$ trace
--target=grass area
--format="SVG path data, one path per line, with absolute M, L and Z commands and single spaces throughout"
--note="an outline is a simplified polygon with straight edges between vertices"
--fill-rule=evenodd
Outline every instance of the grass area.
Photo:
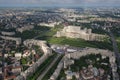
M 82 39 L 75 39 L 62 37 L 60 38 L 56 38 L 54 37 L 48 40 L 48 42 L 52 44 L 59 44 L 66 45 L 66 44 L 71 46 L 80 47 L 84 47 L 82 48 L 87 47 L 92 47 L 96 48 L 107 49 L 112 50 L 112 45 L 110 41 L 99 42 L 95 41 L 86 41 Z
M 29 76 L 27 80 L 36 80 L 39 76 L 45 69 L 47 66 L 48 68 L 48 66 L 54 59 L 57 55 L 58 54 L 55 54 L 49 57 L 37 68 L 36 72 Z
M 97 46 L 92 45 L 85 41 L 81 39 L 75 39 L 62 37 L 58 38 L 54 37 L 49 40 L 48 41 L 49 43 L 56 44 L 64 44 L 62 45 L 67 44 L 71 46 L 82 47 L 88 46 L 95 47 Z
M 21 62 L 22 65 L 28 64 L 26 63 L 30 61 L 28 59 L 30 58 L 25 57 L 27 58 L 21 58 L 20 62 Z
M 47 40 L 51 38 L 52 36 L 56 34 L 56 32 L 62 29 L 63 27 L 63 25 L 61 23 L 60 25 L 56 25 L 55 27 L 50 29 L 50 30 L 45 32 L 41 35 L 38 36 L 40 37 L 36 38 L 42 40 Z
M 54 72 L 57 67 L 58 63 L 59 63 L 63 56 L 64 55 L 61 55 L 56 62 L 48 72 L 43 78 L 42 80 L 48 80 Z

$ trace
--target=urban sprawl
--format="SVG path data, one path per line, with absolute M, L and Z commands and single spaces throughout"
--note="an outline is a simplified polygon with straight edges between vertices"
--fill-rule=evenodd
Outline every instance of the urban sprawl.
M 21 8 L 0 8 L 0 80 L 120 80 L 120 44 L 120 8 Z

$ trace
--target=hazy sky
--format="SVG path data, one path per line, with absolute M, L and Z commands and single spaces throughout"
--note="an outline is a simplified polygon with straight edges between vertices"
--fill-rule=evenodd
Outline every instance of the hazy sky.
M 120 0 L 0 0 L 0 6 L 120 6 Z

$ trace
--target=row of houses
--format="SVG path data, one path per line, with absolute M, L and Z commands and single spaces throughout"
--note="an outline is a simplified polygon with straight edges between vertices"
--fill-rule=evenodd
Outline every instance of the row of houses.
M 113 78 L 113 80 L 118 80 L 120 79 L 116 76 L 118 75 L 117 70 L 116 59 L 114 53 L 108 50 L 101 49 L 95 48 L 91 48 L 87 47 L 87 48 L 82 49 L 78 51 L 75 51 L 71 53 L 67 53 L 65 54 L 64 59 L 62 59 L 58 65 L 58 66 L 53 74 L 50 78 L 49 80 L 56 80 L 59 75 L 61 70 L 62 70 L 63 67 L 66 68 L 66 66 L 74 63 L 74 62 L 70 60 L 71 61 L 67 60 L 65 59 L 70 59 L 70 58 L 74 59 L 78 59 L 83 56 L 85 56 L 89 54 L 101 54 L 103 59 L 106 57 L 109 57 L 109 61 L 111 66 Z
M 35 72 L 40 65 L 51 55 L 52 55 L 52 49 L 48 47 L 46 41 L 39 40 L 29 39 L 25 41 L 24 40 L 23 44 L 28 47 L 33 46 L 31 45 L 36 45 L 40 47 L 44 54 L 42 55 L 44 56 L 42 56 L 33 64 L 26 70 L 24 72 L 20 72 L 22 73 L 13 80 L 26 80 L 28 76 L 32 75 L 34 72 L 35 74 Z M 31 52 L 34 54 L 34 51 Z
M 22 33 L 24 31 L 33 29 L 35 27 L 32 25 L 24 25 L 24 26 L 16 29 L 17 31 Z
M 24 72 L 20 72 L 22 73 L 13 80 L 26 80 L 28 76 L 33 75 L 31 74 L 35 73 L 36 69 L 48 58 L 48 55 L 42 55 L 44 56 L 40 57 L 41 58 L 37 60 L 39 61 L 37 61 L 26 70 Z
M 99 49 L 95 48 L 86 48 L 80 51 L 75 52 L 67 54 L 65 55 L 69 58 L 78 59 L 83 56 L 85 56 L 89 54 L 101 54 L 103 58 L 107 56 L 108 58 L 109 56 L 109 61 L 111 66 L 113 78 L 113 80 L 119 80 L 119 77 L 117 71 L 116 58 L 113 52 L 112 52 L 108 50 Z
M 21 38 L 10 37 L 6 36 L 0 36 L 0 38 L 7 40 L 17 41 L 16 42 L 17 45 L 21 44 Z
M 23 42 L 25 46 L 30 47 L 31 45 L 35 45 L 39 46 L 45 55 L 50 54 L 52 53 L 52 49 L 47 46 L 47 42 L 45 41 L 32 39 L 29 39 Z
M 65 57 L 63 57 L 59 63 L 56 69 L 52 75 L 49 80 L 57 80 L 58 77 L 63 67 Z

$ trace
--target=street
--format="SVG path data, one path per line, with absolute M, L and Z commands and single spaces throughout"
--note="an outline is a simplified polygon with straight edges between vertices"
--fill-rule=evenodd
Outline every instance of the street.
M 113 45 L 113 49 L 116 57 L 117 58 L 118 66 L 119 68 L 120 66 L 120 55 L 119 51 L 116 40 L 115 39 L 113 34 L 110 30 L 108 31 Z
M 53 61 L 44 71 L 44 73 L 43 71 L 37 79 L 38 80 L 42 80 L 42 79 L 45 75 L 52 67 L 61 55 L 59 53 L 57 56 Z

